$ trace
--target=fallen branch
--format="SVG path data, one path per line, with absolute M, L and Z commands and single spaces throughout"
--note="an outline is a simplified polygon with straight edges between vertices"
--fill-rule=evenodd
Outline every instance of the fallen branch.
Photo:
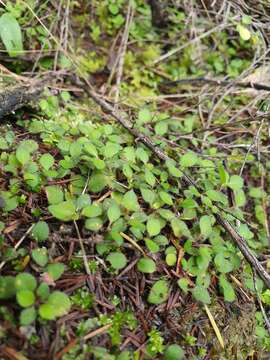
M 46 81 L 42 80 L 34 81 L 29 84 L 14 86 L 9 89 L 0 92 L 0 118 L 1 118 L 7 115 L 24 106 L 32 101 L 36 101 L 42 93 L 44 89 Z
M 108 113 L 116 120 L 136 138 L 136 140 L 141 142 L 153 152 L 160 160 L 165 161 L 170 159 L 161 149 L 157 147 L 153 141 L 147 136 L 140 133 L 137 129 L 133 128 L 131 123 L 122 116 L 119 112 L 115 111 L 113 107 L 106 101 L 98 96 L 98 94 L 92 89 L 91 84 L 84 78 L 84 82 L 88 85 L 83 88 L 93 100 L 99 105 L 100 105 L 104 112 Z M 231 237 L 236 244 L 246 260 L 256 271 L 267 287 L 270 289 L 270 276 L 249 248 L 245 240 L 236 230 L 230 223 L 219 214 L 214 214 L 217 221 L 220 225 Z M 197 188 L 195 181 L 187 174 L 181 170 L 182 174 L 183 174 L 182 179 L 186 185 L 190 186 L 194 186 Z

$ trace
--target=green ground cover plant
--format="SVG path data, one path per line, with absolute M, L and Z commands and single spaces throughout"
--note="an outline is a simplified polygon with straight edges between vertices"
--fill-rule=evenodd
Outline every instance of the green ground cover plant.
M 270 302 L 269 290 L 217 219 L 218 214 L 232 224 L 268 272 L 269 268 L 269 183 L 270 179 L 268 105 L 267 92 L 239 89 L 234 83 L 246 78 L 267 60 L 265 41 L 270 37 L 264 26 L 269 19 L 269 5 L 263 2 L 258 5 L 258 14 L 229 0 L 219 12 L 207 3 L 167 1 L 159 7 L 158 2 L 110 0 L 95 1 L 63 1 L 56 5 L 51 2 L 15 0 L 0 3 L 0 32 L 4 77 L 11 77 L 50 76 L 40 99 L 1 120 L 0 151 L 0 319 L 1 356 L 6 357 L 11 353 L 31 359 L 106 359 L 110 360 L 149 359 L 233 359 L 266 358 L 270 350 L 270 340 L 267 324 Z M 140 136 L 148 136 L 168 158 L 164 163 L 146 146 L 118 123 L 115 118 L 88 96 L 83 84 L 86 77 L 101 97 L 127 118 Z M 203 78 L 202 83 L 169 84 L 174 80 Z M 228 80 L 231 86 L 207 83 L 207 78 Z M 160 10 L 165 24 L 155 26 Z M 193 185 L 182 182 L 185 175 L 195 180 Z

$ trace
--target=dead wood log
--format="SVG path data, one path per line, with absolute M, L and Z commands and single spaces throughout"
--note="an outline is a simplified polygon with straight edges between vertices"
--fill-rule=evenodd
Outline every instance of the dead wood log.
M 39 98 L 43 91 L 45 86 L 46 82 L 45 80 L 40 80 L 38 81 L 34 81 L 28 84 L 19 85 L 10 87 L 4 90 L 0 91 L 0 119 L 7 115 L 24 106 L 33 101 L 35 101 Z

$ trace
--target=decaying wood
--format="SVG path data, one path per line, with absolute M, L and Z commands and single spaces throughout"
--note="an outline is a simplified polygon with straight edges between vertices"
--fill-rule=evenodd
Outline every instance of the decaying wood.
M 108 102 L 103 99 L 92 89 L 91 85 L 88 81 L 84 79 L 84 82 L 88 85 L 83 87 L 90 97 L 99 105 L 100 105 L 104 112 L 108 113 L 135 137 L 137 141 L 139 141 L 151 150 L 160 160 L 165 161 L 170 159 L 161 149 L 156 146 L 152 139 L 147 136 L 140 133 L 137 129 L 133 128 L 131 123 L 122 115 L 111 106 Z M 219 214 L 213 214 L 219 224 L 232 239 L 238 247 L 241 252 L 246 260 L 256 271 L 259 276 L 264 282 L 266 286 L 270 289 L 270 276 L 258 260 L 253 252 L 249 248 L 245 240 L 230 223 Z M 196 182 L 187 174 L 181 170 L 183 176 L 181 178 L 185 186 L 194 186 L 197 188 Z
M 11 87 L 4 90 L 0 91 L 0 119 L 7 115 L 24 106 L 29 103 L 38 99 L 44 89 L 45 83 L 44 79 L 39 81 L 34 81 L 29 84 L 25 84 Z

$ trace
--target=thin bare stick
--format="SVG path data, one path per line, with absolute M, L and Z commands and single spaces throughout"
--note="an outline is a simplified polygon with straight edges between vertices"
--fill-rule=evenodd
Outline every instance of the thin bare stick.
M 214 27 L 188 42 L 183 45 L 182 45 L 177 48 L 171 50 L 165 54 L 161 56 L 154 61 L 154 65 L 166 60 L 170 57 L 178 53 L 185 48 L 201 40 L 206 37 L 207 37 L 213 33 L 214 33 L 228 27 L 232 26 L 234 25 L 222 24 L 218 24 L 218 25 Z M 231 20 L 235 20 L 237 18 L 235 17 Z
M 266 313 L 259 294 L 256 282 L 256 272 L 252 267 L 253 281 L 254 287 L 256 294 L 260 309 L 262 313 L 267 329 L 270 335 L 270 322 Z
M 91 276 L 91 273 L 87 259 L 87 258 L 84 246 L 80 233 L 78 226 L 76 221 L 75 220 L 73 221 L 74 225 L 79 241 L 82 253 L 83 260 L 85 269 L 88 276 Z
M 110 322 L 109 324 L 107 324 L 89 333 L 82 338 L 85 340 L 85 341 L 90 339 L 98 335 L 102 334 L 108 330 L 112 325 Z
M 92 277 L 91 273 L 87 259 L 87 257 L 84 245 L 79 229 L 79 228 L 77 223 L 75 219 L 73 222 L 77 235 L 80 245 L 83 259 L 85 270 L 88 276 L 90 290 L 93 290 L 94 286 L 93 282 L 92 281 Z M 83 190 L 81 194 L 82 195 L 86 192 L 88 185 L 90 177 L 90 171 L 88 171 L 88 174 L 86 182 Z M 78 210 L 77 208 L 76 210 Z
M 223 86 L 238 87 L 244 89 L 254 89 L 260 91 L 270 91 L 270 86 L 265 84 L 248 81 L 249 82 L 236 82 L 228 80 L 208 79 L 210 78 L 201 77 L 197 77 L 199 78 L 189 78 L 172 81 L 162 83 L 166 86 L 173 86 L 179 84 L 185 84 L 190 83 L 188 84 L 205 83 L 211 85 L 220 86 L 225 87 Z
M 116 78 L 116 82 L 115 103 L 115 107 L 117 107 L 117 104 L 119 100 L 120 88 L 122 75 L 123 73 L 124 62 L 127 45 L 129 36 L 129 32 L 130 26 L 132 22 L 134 10 L 132 5 L 132 1 L 130 0 L 128 6 L 125 28 L 124 30 L 122 39 L 118 54 L 118 58 L 119 58 L 117 74 Z
M 261 122 L 261 123 L 258 130 L 257 131 L 252 142 L 249 147 L 247 151 L 242 165 L 239 173 L 239 177 L 240 175 L 241 177 L 244 170 L 248 156 L 253 146 L 257 143 L 258 143 L 260 134 L 262 128 L 264 123 L 264 118 Z

